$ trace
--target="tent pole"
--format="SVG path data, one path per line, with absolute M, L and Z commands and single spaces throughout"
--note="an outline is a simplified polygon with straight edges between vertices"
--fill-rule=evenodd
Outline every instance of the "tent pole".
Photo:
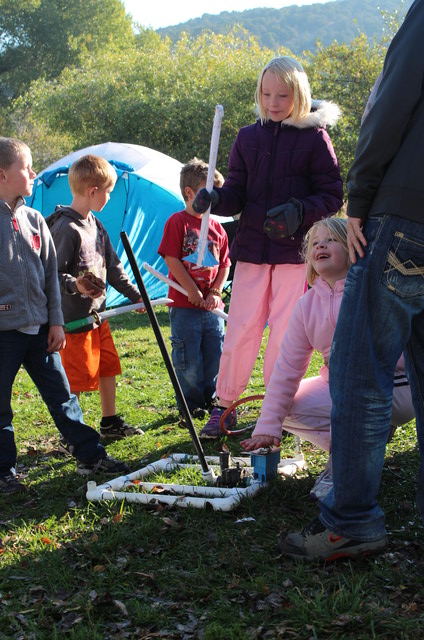
M 122 231 L 120 236 L 138 287 L 140 292 L 158 344 L 172 383 L 176 395 L 187 425 L 192 440 L 195 447 L 204 476 L 209 476 L 212 482 L 214 481 L 213 472 L 208 466 L 203 449 L 193 424 L 192 418 L 169 355 L 154 311 L 139 269 L 126 232 Z

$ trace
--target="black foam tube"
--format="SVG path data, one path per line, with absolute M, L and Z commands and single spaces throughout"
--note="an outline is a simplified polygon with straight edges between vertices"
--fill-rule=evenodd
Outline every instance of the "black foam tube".
M 182 412 L 199 459 L 202 469 L 206 473 L 210 471 L 206 461 L 205 455 L 196 431 L 184 396 L 173 366 L 171 359 L 166 348 L 165 342 L 143 280 L 131 246 L 126 231 L 121 231 L 120 237 L 126 253 L 145 307 L 170 378 Z

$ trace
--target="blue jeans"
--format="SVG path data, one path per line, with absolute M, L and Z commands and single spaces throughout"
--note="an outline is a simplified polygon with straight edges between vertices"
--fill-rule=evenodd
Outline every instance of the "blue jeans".
M 78 400 L 75 395 L 71 394 L 69 384 L 58 352 L 47 353 L 48 326 L 42 326 L 38 335 L 29 335 L 14 330 L 8 331 L 0 331 L 0 475 L 6 474 L 16 463 L 17 454 L 12 420 L 13 416 L 11 405 L 12 386 L 20 366 L 24 366 L 40 393 L 57 427 L 63 436 L 74 448 L 74 456 L 83 462 L 91 462 L 105 457 L 106 451 L 99 443 L 99 433 L 84 423 Z
M 384 515 L 377 501 L 390 422 L 395 365 L 403 351 L 415 410 L 417 434 L 421 458 L 418 483 L 417 506 L 424 517 L 424 304 L 424 225 L 394 216 L 382 215 L 368 219 L 363 229 L 368 243 L 364 257 L 351 266 L 347 278 L 330 357 L 330 392 L 332 400 L 331 428 L 334 489 L 320 504 L 322 522 L 329 528 L 347 537 L 363 541 L 375 540 L 386 534 Z
M 211 402 L 215 394 L 217 378 L 225 331 L 223 319 L 207 311 L 191 308 L 169 307 L 171 330 L 172 360 L 175 371 L 189 409 L 191 411 L 196 408 L 206 408 Z

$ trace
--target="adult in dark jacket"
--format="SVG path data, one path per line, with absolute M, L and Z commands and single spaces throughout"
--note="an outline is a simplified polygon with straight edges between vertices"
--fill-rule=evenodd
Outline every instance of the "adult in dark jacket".
M 386 548 L 387 542 L 384 514 L 377 501 L 390 423 L 394 369 L 403 351 L 416 417 L 416 424 L 421 460 L 418 482 L 417 504 L 424 522 L 424 183 L 422 177 L 424 162 L 424 1 L 415 0 L 388 50 L 375 100 L 363 122 L 353 164 L 348 175 L 348 241 L 352 265 L 347 277 L 330 359 L 330 391 L 333 405 L 331 419 L 334 490 L 320 503 L 321 517 L 299 532 L 289 534 L 279 541 L 283 552 L 293 557 L 332 559 L 380 552 Z
M 264 359 L 264 381 L 267 386 L 293 306 L 305 290 L 305 267 L 300 256 L 302 239 L 313 223 L 338 211 L 342 204 L 342 184 L 336 157 L 325 127 L 335 123 L 340 115 L 337 105 L 322 101 L 312 101 L 307 77 L 300 63 L 288 57 L 279 57 L 270 61 L 260 73 L 256 93 L 256 101 L 259 117 L 255 124 L 242 128 L 237 135 L 229 158 L 228 177 L 222 187 L 209 194 L 202 189 L 194 203 L 201 211 L 211 200 L 214 214 L 229 216 L 242 212 L 230 252 L 231 259 L 237 261 L 233 283 L 229 316 L 217 384 L 218 404 L 200 435 L 206 439 L 220 436 L 219 421 L 222 414 L 245 390 L 258 354 L 265 325 L 269 325 L 269 337 Z M 236 424 L 235 412 L 228 415 L 226 424 L 228 428 Z

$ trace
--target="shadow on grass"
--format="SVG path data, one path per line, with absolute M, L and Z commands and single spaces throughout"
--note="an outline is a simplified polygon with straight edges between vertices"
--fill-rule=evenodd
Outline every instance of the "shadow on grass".
M 9 603 L 4 620 L 3 637 L 42 638 L 68 636 L 74 638 L 98 638 L 153 637 L 155 633 L 167 638 L 301 638 L 414 638 L 424 598 L 423 581 L 424 570 L 418 542 L 423 533 L 411 497 L 414 493 L 418 455 L 415 449 L 405 452 L 390 451 L 384 468 L 381 498 L 391 532 L 389 552 L 375 559 L 351 563 L 347 561 L 332 565 L 296 563 L 280 556 L 276 543 L 279 532 L 299 528 L 318 514 L 317 506 L 307 498 L 314 478 L 305 473 L 295 478 L 276 478 L 253 499 L 243 501 L 233 513 L 156 506 L 152 508 L 121 502 L 87 504 L 84 496 L 86 479 L 76 476 L 74 460 L 53 458 L 36 461 L 30 471 L 31 488 L 26 495 L 2 499 L 1 536 L 4 550 L 0 590 Z M 177 446 L 165 446 L 159 455 L 178 450 L 191 451 L 191 439 L 182 439 Z M 210 451 L 218 443 L 207 443 Z

